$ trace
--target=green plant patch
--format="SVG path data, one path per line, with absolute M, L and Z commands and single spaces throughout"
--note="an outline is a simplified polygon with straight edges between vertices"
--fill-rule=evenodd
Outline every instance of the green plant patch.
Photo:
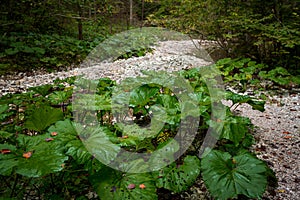
M 40 68 L 47 69 L 50 71 L 59 69 L 71 66 L 73 64 L 77 64 L 83 61 L 90 51 L 94 47 L 99 43 L 99 41 L 91 42 L 54 34 L 50 35 L 31 33 L 26 33 L 12 32 L 6 35 L 1 38 L 1 54 L 0 59 L 3 63 L 3 65 L 0 65 L 0 72 L 5 74 L 10 72 L 19 71 L 29 71 Z M 3 70 L 7 68 L 7 71 Z
M 25 123 L 24 126 L 24 127 L 30 130 L 34 130 L 40 132 L 44 130 L 52 124 L 59 120 L 63 119 L 63 112 L 59 109 L 55 109 L 49 106 L 44 106 L 37 108 L 34 112 L 28 119 Z
M 244 153 L 233 157 L 228 153 L 214 150 L 207 155 L 202 159 L 201 164 L 202 175 L 206 185 L 213 196 L 218 199 L 225 199 L 236 198 L 240 195 L 244 195 L 249 198 L 260 198 L 264 192 L 267 185 L 266 169 L 266 165 L 261 161 L 248 153 Z
M 195 156 L 188 156 L 181 162 L 183 163 L 173 163 L 170 165 L 160 170 L 158 170 L 160 171 L 154 174 L 158 177 L 156 182 L 158 188 L 164 188 L 176 193 L 179 193 L 186 190 L 187 189 L 193 184 L 199 175 L 200 173 L 200 160 Z
M 210 75 L 202 78 L 200 69 L 192 69 L 175 74 L 188 80 L 192 88 L 188 96 L 182 100 L 170 88 L 161 87 L 168 84 L 173 85 L 180 79 L 172 78 L 166 79 L 169 75 L 162 73 L 146 72 L 145 75 L 156 78 L 154 83 L 146 83 L 128 92 L 128 85 L 140 83 L 144 83 L 144 78 L 131 79 L 119 88 L 113 80 L 103 79 L 91 81 L 82 79 L 78 82 L 73 78 L 55 81 L 54 85 L 46 85 L 32 88 L 29 92 L 22 94 L 6 95 L 0 98 L 1 105 L 0 110 L 0 174 L 5 178 L 6 182 L 1 184 L 11 186 L 4 191 L 2 196 L 18 197 L 34 191 L 39 198 L 42 192 L 46 197 L 68 199 L 72 196 L 81 199 L 90 191 L 94 191 L 103 199 L 158 199 L 158 189 L 166 192 L 179 194 L 187 190 L 201 177 L 200 172 L 205 183 L 214 197 L 223 199 L 236 197 L 243 195 L 252 198 L 259 198 L 266 189 L 267 180 L 276 182 L 271 170 L 261 161 L 250 155 L 249 150 L 254 140 L 249 130 L 253 127 L 248 118 L 234 116 L 227 107 L 225 119 L 220 119 L 216 116 L 212 117 L 212 105 L 217 106 L 218 103 L 212 104 L 212 98 L 205 82 L 214 78 Z M 184 154 L 177 158 L 182 149 L 182 139 L 187 139 L 192 134 L 187 131 L 178 132 L 181 120 L 192 120 L 196 117 L 200 118 L 195 130 L 196 134 L 193 142 Z M 199 150 L 210 126 L 213 138 L 218 131 L 221 135 L 214 150 L 204 158 L 198 158 Z M 244 96 L 228 92 L 224 98 L 231 99 L 236 106 L 242 103 L 248 103 L 255 109 L 263 111 L 263 102 L 257 101 L 248 96 Z M 79 87 L 83 87 L 82 92 L 77 93 L 74 100 L 73 91 Z M 118 117 L 124 120 L 124 116 L 131 117 L 131 121 L 118 121 Z M 260 189 L 256 189 L 258 179 L 262 180 Z M 116 104 L 114 108 L 116 112 L 112 112 L 112 103 Z M 95 94 L 90 93 L 91 88 L 95 88 Z M 123 111 L 121 108 L 125 103 L 127 107 Z M 194 104 L 198 104 L 200 109 L 196 109 Z M 137 169 L 144 173 L 134 173 Z M 108 168 L 113 165 L 116 169 Z M 222 122 L 224 126 L 218 126 Z
M 241 104 L 245 103 L 249 104 L 252 108 L 252 109 L 257 110 L 263 112 L 264 112 L 265 108 L 264 109 L 265 101 L 257 100 L 256 100 L 251 97 L 247 95 L 242 95 L 234 93 L 230 91 L 227 91 L 226 94 L 226 99 L 228 100 L 232 100 L 233 104 L 231 107 L 235 106 L 235 109 Z
M 259 89 L 266 87 L 261 85 L 261 81 L 269 81 L 276 85 L 282 86 L 295 85 L 299 85 L 299 77 L 294 75 L 290 74 L 286 68 L 280 67 L 275 67 L 271 68 L 268 66 L 263 64 L 259 64 L 252 60 L 248 58 L 239 58 L 233 59 L 229 58 L 225 58 L 218 61 L 216 63 L 217 68 L 221 71 L 225 81 L 238 88 L 243 92 L 252 87 Z M 270 85 L 267 87 L 271 87 Z
M 14 171 L 18 174 L 28 177 L 40 177 L 48 174 L 57 172 L 63 170 L 64 162 L 69 158 L 64 155 L 61 146 L 57 145 L 56 141 L 52 140 L 50 135 L 44 134 L 45 135 L 33 136 L 29 136 L 19 135 L 17 139 L 18 141 L 18 149 L 14 146 L 5 144 L 1 144 L 0 149 L 8 149 L 10 152 L 6 154 L 1 154 L 0 164 L 1 166 L 1 175 L 10 175 Z
M 140 200 L 138 199 L 153 200 L 158 199 L 156 192 L 155 179 L 149 173 L 143 174 L 129 174 L 114 170 L 110 168 L 106 167 L 98 173 L 92 176 L 90 179 L 96 191 L 101 198 L 106 199 L 112 199 L 117 200 L 121 199 Z

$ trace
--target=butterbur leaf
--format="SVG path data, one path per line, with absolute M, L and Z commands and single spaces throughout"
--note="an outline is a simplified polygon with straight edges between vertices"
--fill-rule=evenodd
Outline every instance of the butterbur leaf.
M 72 138 L 78 136 L 77 130 L 76 129 L 75 124 L 68 119 L 67 119 L 63 121 L 57 121 L 55 124 L 50 127 L 49 126 L 48 132 L 50 132 L 50 135 L 53 136 L 59 136 L 60 140 L 65 141 L 63 140 L 68 141 L 70 138 L 68 137 L 72 137 Z M 57 134 L 60 133 L 62 134 Z
M 16 149 L 17 148 L 13 145 L 5 144 L 0 144 L 1 153 L 0 156 L 0 175 L 9 176 L 13 170 L 18 164 L 18 160 L 14 159 L 15 157 L 16 156 L 12 154 L 14 153 L 5 153 L 6 152 L 9 150 L 10 152 L 14 152 Z M 3 152 L 4 150 L 4 153 Z
M 45 85 L 34 87 L 29 88 L 29 90 L 30 90 L 42 95 L 43 96 L 45 96 L 50 93 L 50 91 L 53 86 L 49 84 L 45 84 Z
M 159 92 L 159 88 L 157 87 L 149 87 L 148 85 L 144 85 L 139 88 L 132 91 L 130 97 L 130 105 L 134 107 L 139 105 L 140 106 L 144 106 L 152 100 Z
M 104 164 L 108 164 L 115 159 L 121 148 L 117 145 L 112 143 L 107 135 L 111 135 L 111 133 L 109 129 L 101 127 L 89 127 L 84 130 L 79 134 L 85 136 L 86 135 L 88 136 L 84 139 L 82 141 L 88 151 L 95 156 L 98 160 Z
M 111 108 L 111 99 L 108 97 L 104 95 L 100 95 L 94 94 L 95 95 L 87 94 L 78 94 L 78 96 L 76 98 L 76 103 L 71 106 L 73 106 L 73 110 L 79 110 L 83 107 L 88 110 L 110 110 Z
M 250 123 L 250 122 L 247 118 L 236 116 L 230 116 L 232 117 L 227 117 L 225 121 L 224 122 L 223 130 L 220 136 L 220 138 L 223 138 L 231 141 L 237 146 L 239 145 L 241 141 L 245 138 L 245 136 L 248 132 L 248 126 Z
M 102 168 L 102 164 L 97 160 L 93 154 L 89 152 L 80 138 L 80 134 L 78 133 L 81 129 L 79 125 L 67 119 L 67 120 L 62 121 L 58 121 L 55 125 L 51 126 L 48 130 L 50 134 L 57 133 L 55 137 L 55 141 L 60 142 L 61 146 L 65 147 L 66 155 L 71 156 L 78 164 L 82 164 L 86 166 L 84 167 L 90 171 L 94 170 L 98 171 Z
M 44 130 L 49 126 L 59 120 L 63 119 L 63 114 L 61 110 L 59 109 L 55 109 L 49 106 L 44 106 L 37 108 L 34 113 L 30 116 L 26 122 L 25 121 L 24 127 L 30 130 L 40 131 L 38 132 L 40 132 Z
M 1 104 L 0 107 L 0 114 L 1 114 L 5 112 L 9 109 L 9 106 L 6 104 Z
M 1 104 L 3 105 L 0 105 L 0 121 L 1 121 L 8 117 L 10 114 L 8 111 L 9 110 L 9 106 L 5 104 Z
M 70 98 L 72 94 L 71 91 L 55 91 L 55 92 L 50 94 L 48 98 L 49 98 L 49 99 L 52 103 L 57 104 L 62 103 L 66 101 Z
M 57 172 L 63 169 L 62 164 L 69 158 L 64 155 L 62 150 L 58 144 L 54 141 L 49 143 L 45 141 L 46 135 L 30 136 L 22 135 L 18 135 L 18 146 L 22 149 L 26 149 L 26 151 L 22 153 L 18 153 L 18 152 L 4 155 L 0 154 L 0 166 L 1 168 L 0 173 L 3 175 L 9 175 L 14 169 L 16 173 L 29 177 L 38 177 L 46 175 L 52 173 Z M 14 148 L 8 148 L 12 150 Z
M 223 58 L 225 59 L 221 59 L 217 61 L 217 65 L 221 66 L 220 67 L 224 65 L 229 64 L 233 61 L 231 58 Z
M 106 167 L 101 170 L 101 171 L 94 175 L 90 176 L 90 181 L 98 195 L 103 199 L 120 200 L 120 199 L 139 200 L 141 199 L 146 200 L 154 200 L 158 199 L 156 192 L 155 182 L 153 178 L 150 173 L 139 173 L 135 174 L 123 173 L 119 171 Z
M 149 162 L 151 166 L 154 171 L 157 170 L 161 169 L 161 168 L 166 166 L 171 163 L 174 162 L 174 154 L 179 151 L 180 147 L 179 143 L 175 140 L 174 139 L 170 139 L 158 145 L 157 150 L 152 153 L 150 158 L 149 161 Z
M 264 192 L 267 184 L 267 178 L 266 173 L 267 169 L 265 164 L 261 161 L 250 154 L 249 153 L 245 153 L 232 157 L 229 153 L 216 150 L 213 150 L 202 159 L 201 164 L 202 175 L 205 183 L 209 190 L 212 195 L 217 199 L 223 199 L 236 198 L 239 194 L 244 195 L 250 198 L 255 198 L 259 199 Z
M 18 166 L 19 161 L 20 160 L 16 159 L 16 156 L 12 154 L 0 154 L 0 175 L 7 176 L 11 175 L 11 174 L 16 167 Z
M 172 164 L 162 169 L 158 172 L 154 173 L 156 177 L 159 177 L 156 182 L 157 187 L 162 188 L 164 188 L 172 191 L 173 192 L 178 193 L 186 190 L 192 185 L 199 175 L 200 173 L 200 160 L 195 156 L 187 156 L 184 160 L 182 165 L 178 166 L 176 163 L 172 163 Z
M 253 99 L 247 102 L 252 108 L 253 109 L 263 112 L 265 111 L 265 101 L 253 100 Z
M 11 138 L 15 136 L 15 134 L 13 133 L 8 132 L 4 131 L 1 131 L 0 129 L 0 141 L 7 141 L 8 138 Z
M 258 110 L 262 112 L 265 110 L 264 105 L 265 105 L 265 101 L 254 100 L 253 98 L 247 95 L 242 95 L 231 92 L 226 92 L 226 99 L 228 100 L 232 100 L 233 104 L 237 104 L 238 103 L 240 104 L 245 103 L 249 104 L 252 108 L 253 109 Z

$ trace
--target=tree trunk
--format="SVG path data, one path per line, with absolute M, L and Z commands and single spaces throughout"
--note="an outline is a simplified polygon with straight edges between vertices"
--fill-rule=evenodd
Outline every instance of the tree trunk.
M 130 26 L 132 26 L 133 22 L 133 0 L 129 0 L 130 2 L 129 1 L 130 5 L 130 16 L 129 19 L 130 17 L 129 22 Z
M 144 27 L 143 26 L 144 16 L 144 0 L 142 0 L 142 10 L 141 21 L 140 28 Z
M 83 40 L 83 29 L 82 20 L 83 14 L 82 9 L 78 0 L 77 5 L 79 17 L 78 21 L 77 19 L 78 25 L 78 38 L 79 40 Z

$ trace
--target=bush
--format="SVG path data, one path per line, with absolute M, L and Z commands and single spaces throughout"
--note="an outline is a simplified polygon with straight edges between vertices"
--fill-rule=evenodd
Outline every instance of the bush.
M 74 64 L 78 64 L 86 57 L 90 50 L 103 40 L 105 38 L 97 38 L 92 42 L 78 40 L 70 37 L 55 35 L 47 35 L 31 33 L 26 34 L 24 33 L 16 33 L 14 32 L 2 37 L 0 43 L 0 60 L 2 64 L 0 66 L 0 73 L 5 73 L 23 71 L 28 71 L 41 68 L 51 70 L 59 70 L 65 67 L 68 67 Z

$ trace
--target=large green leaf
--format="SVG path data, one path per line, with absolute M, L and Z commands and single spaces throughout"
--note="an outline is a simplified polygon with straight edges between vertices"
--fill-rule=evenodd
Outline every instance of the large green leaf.
M 55 104 L 59 104 L 67 101 L 72 95 L 72 91 L 71 90 L 69 91 L 56 91 L 50 94 L 48 97 L 51 103 Z
M 9 154 L 5 154 L 0 157 L 1 174 L 8 175 L 15 169 L 16 173 L 29 177 L 38 177 L 46 175 L 52 173 L 57 172 L 62 170 L 64 162 L 69 158 L 63 154 L 62 149 L 59 144 L 59 143 L 54 140 L 52 141 L 47 141 L 47 138 L 50 138 L 50 135 L 46 134 L 45 135 L 31 136 L 19 135 L 17 139 L 19 148 L 9 148 L 12 152 Z M 27 158 L 23 157 L 23 153 L 27 153 L 30 152 L 33 154 Z
M 141 200 L 139 199 L 148 200 L 153 200 L 158 199 L 156 192 L 155 182 L 153 177 L 147 173 L 137 174 L 133 174 L 123 173 L 119 171 L 114 170 L 110 168 L 106 167 L 96 174 L 90 177 L 90 180 L 100 198 L 106 200 L 106 199 L 117 200 Z M 145 188 L 142 187 L 145 186 Z
M 9 109 L 9 106 L 6 104 L 1 104 L 0 107 L 0 114 L 1 114 L 5 112 Z
M 157 150 L 152 153 L 150 158 L 149 161 L 149 165 L 150 165 L 152 170 L 155 171 L 159 170 L 169 164 L 174 162 L 175 158 L 174 156 L 176 152 L 178 152 L 180 149 L 179 143 L 175 140 L 174 139 L 170 139 L 158 145 Z
M 70 136 L 70 138 L 73 138 L 74 136 L 78 136 L 78 134 L 75 126 L 73 122 L 70 121 L 70 119 L 67 119 L 63 121 L 58 121 L 47 130 L 50 132 L 57 132 L 58 136 L 60 136 L 59 139 L 64 141 L 68 141 Z
M 59 109 L 55 109 L 49 106 L 44 106 L 37 108 L 34 112 L 28 119 L 25 123 L 24 126 L 24 127 L 30 130 L 40 131 L 38 132 L 40 132 L 44 130 L 49 126 L 59 120 L 63 119 L 63 114 L 61 110 Z
M 51 89 L 53 86 L 49 84 L 45 84 L 45 85 L 34 87 L 29 88 L 29 90 L 30 90 L 42 95 L 44 97 L 50 93 L 51 91 Z
M 244 153 L 240 155 L 233 157 L 228 153 L 214 150 L 202 159 L 201 164 L 202 175 L 206 185 L 213 196 L 218 199 L 223 199 L 236 198 L 240 193 L 250 198 L 260 198 L 265 190 L 267 183 L 266 169 L 266 165 L 261 161 L 248 153 Z
M 133 90 L 131 93 L 130 98 L 130 105 L 134 107 L 136 106 L 140 106 L 142 107 L 146 105 L 152 100 L 154 99 L 157 94 L 158 94 L 160 89 L 157 87 L 151 87 L 147 85 L 143 85 L 145 86 L 142 86 Z
M 116 157 L 120 150 L 120 146 L 112 143 L 109 138 L 109 135 L 113 135 L 112 134 L 109 129 L 102 127 L 85 127 L 85 128 L 81 125 L 77 123 L 72 122 L 68 120 L 58 122 L 47 130 L 50 132 L 57 132 L 57 139 L 62 142 L 67 149 L 67 153 L 70 155 L 80 163 L 88 162 L 88 159 L 96 158 L 104 164 L 108 164 Z
M 157 172 L 155 174 L 158 178 L 156 182 L 157 187 L 162 188 L 162 187 L 177 193 L 184 191 L 193 184 L 199 175 L 200 173 L 200 160 L 195 156 L 187 156 L 184 160 L 182 165 L 178 165 L 175 163 L 173 163 Z
M 67 155 L 71 156 L 76 162 L 80 164 L 84 164 L 87 170 L 92 171 L 90 170 L 95 170 L 97 171 L 101 169 L 102 165 L 98 160 L 94 158 L 90 151 L 88 151 L 86 147 L 80 138 L 80 134 L 77 132 L 81 130 L 80 129 L 79 125 L 73 122 L 72 122 L 68 119 L 67 119 L 63 121 L 59 121 L 54 125 L 49 128 L 48 131 L 50 133 L 56 132 L 57 134 L 58 135 L 54 138 L 60 142 L 63 147 L 65 148 L 66 154 Z
M 175 124 L 179 123 L 180 119 L 180 112 L 181 110 L 180 105 L 176 97 L 174 96 L 169 95 L 165 94 L 160 94 L 157 99 L 157 103 L 163 106 L 164 114 L 161 118 L 162 119 L 158 118 L 159 121 L 164 122 L 171 124 Z
M 262 112 L 264 112 L 265 108 L 264 109 L 265 101 L 255 100 L 251 97 L 247 95 L 242 95 L 231 92 L 226 92 L 226 99 L 228 100 L 232 100 L 233 104 L 239 104 L 246 103 L 250 105 L 253 109 L 258 110 Z
M 9 151 L 10 152 L 9 154 L 5 154 L 1 153 L 0 156 L 0 175 L 9 176 L 12 172 L 14 168 L 18 165 L 18 160 L 16 159 L 15 158 L 14 152 L 16 151 L 16 147 L 14 145 L 6 144 L 0 144 L 0 149 L 1 151 L 4 150 L 4 149 Z
M 222 132 L 220 136 L 220 138 L 223 138 L 231 141 L 237 146 L 238 146 L 248 132 L 248 127 L 250 124 L 250 122 L 248 118 L 241 117 L 237 116 L 229 116 L 231 117 L 227 117 L 224 121 L 224 124 Z M 216 122 L 211 122 L 214 123 L 218 123 Z
M 10 113 L 8 113 L 9 107 L 7 104 L 1 104 L 0 107 L 0 121 L 4 120 L 4 119 L 10 115 L 12 114 Z
M 120 150 L 120 149 L 119 145 L 113 144 L 110 140 L 108 136 L 109 135 L 111 134 L 109 129 L 101 127 L 97 127 L 91 128 L 91 127 L 84 130 L 80 134 L 81 139 L 83 134 L 83 137 L 88 133 L 88 137 L 81 140 L 89 152 L 101 162 L 104 164 L 108 164 L 115 159 L 118 154 Z
M 104 95 L 90 94 L 76 94 L 76 102 L 77 103 L 73 104 L 73 109 L 76 110 L 82 110 L 82 109 L 95 111 L 96 110 L 111 110 L 111 101 L 110 97 Z

